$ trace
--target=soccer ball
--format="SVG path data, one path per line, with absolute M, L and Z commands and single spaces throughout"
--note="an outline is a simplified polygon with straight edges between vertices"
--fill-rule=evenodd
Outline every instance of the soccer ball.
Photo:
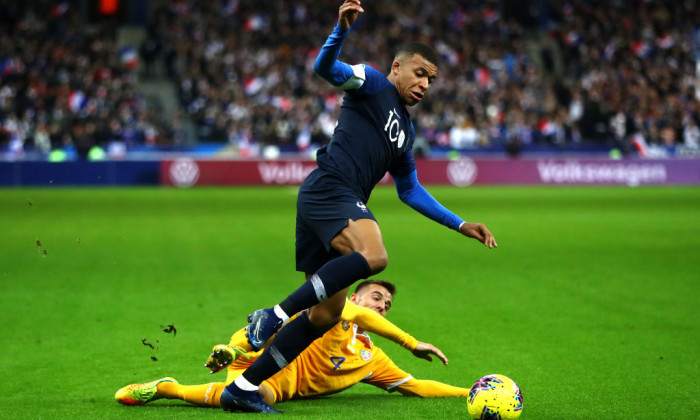
M 522 413 L 523 405 L 523 399 L 521 391 L 515 382 L 511 379 L 503 375 L 497 374 L 493 374 L 482 377 L 471 388 L 467 401 L 468 412 L 471 418 L 475 420 L 509 420 L 518 419 Z

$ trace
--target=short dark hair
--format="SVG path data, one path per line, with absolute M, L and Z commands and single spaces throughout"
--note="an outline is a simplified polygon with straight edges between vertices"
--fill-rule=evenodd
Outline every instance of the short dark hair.
M 439 57 L 437 53 L 433 48 L 426 44 L 419 42 L 408 42 L 400 45 L 396 52 L 395 59 L 401 59 L 405 57 L 411 57 L 416 54 L 420 55 L 428 61 L 434 65 L 439 66 Z
M 384 280 L 376 279 L 369 279 L 371 280 L 366 280 L 359 283 L 356 287 L 354 293 L 359 294 L 360 291 L 370 285 L 378 285 L 387 289 L 393 298 L 396 293 L 396 286 L 392 283 L 388 281 Z

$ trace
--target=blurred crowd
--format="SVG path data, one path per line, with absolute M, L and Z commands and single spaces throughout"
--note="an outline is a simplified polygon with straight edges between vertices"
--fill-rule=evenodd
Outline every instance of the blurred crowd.
M 460 0 L 444 1 L 408 0 L 363 3 L 365 15 L 360 17 L 342 51 L 341 59 L 350 63 L 366 62 L 382 71 L 388 71 L 395 46 L 409 40 L 420 40 L 435 46 L 442 56 L 438 80 L 424 102 L 412 110 L 420 140 L 430 146 L 461 149 L 496 145 L 516 149 L 527 144 L 563 145 L 588 141 L 609 144 L 627 150 L 655 144 L 670 146 L 683 143 L 696 148 L 698 143 L 699 99 L 696 61 L 700 59 L 700 9 L 691 1 L 536 1 L 517 8 L 517 2 Z M 335 23 L 339 1 L 299 1 L 292 4 L 281 1 L 174 2 L 155 9 L 148 40 L 162 51 L 169 77 L 178 84 L 180 99 L 201 130 L 202 138 L 225 139 L 243 148 L 260 143 L 292 146 L 302 150 L 330 138 L 341 95 L 312 73 L 312 62 Z
M 180 2 L 164 5 L 155 11 L 148 42 L 160 46 L 169 77 L 177 83 L 181 102 L 199 126 L 201 137 L 215 139 L 225 138 L 242 150 L 253 149 L 260 144 L 274 144 L 303 151 L 327 142 L 332 133 L 343 94 L 312 73 L 313 60 L 337 21 L 338 1 L 306 1 L 290 4 L 283 1 L 251 2 Z M 418 143 L 424 150 L 432 146 L 459 148 L 508 142 L 508 134 L 499 129 L 509 111 L 515 108 L 522 112 L 512 123 L 525 126 L 540 113 L 547 91 L 536 68 L 528 57 L 520 40 L 525 29 L 514 19 L 503 19 L 498 1 L 410 1 L 364 2 L 365 14 L 359 18 L 342 50 L 341 60 L 353 64 L 364 62 L 386 73 L 391 66 L 392 51 L 403 42 L 418 40 L 434 45 L 442 57 L 438 81 L 421 105 L 412 110 L 419 138 Z
M 554 84 L 559 105 L 570 105 L 561 114 L 562 120 L 574 122 L 584 138 L 595 138 L 606 135 L 623 144 L 632 145 L 643 155 L 649 145 L 673 146 L 681 144 L 697 150 L 700 137 L 700 9 L 694 0 L 670 1 L 617 0 L 604 2 L 552 2 L 552 24 L 545 27 L 563 55 L 563 72 L 562 85 Z
M 415 39 L 433 45 L 442 57 L 437 81 L 421 104 L 410 109 L 417 131 L 417 150 L 501 148 L 514 153 L 528 145 L 566 146 L 585 143 L 597 143 L 643 154 L 655 145 L 697 147 L 700 140 L 700 8 L 691 0 L 573 0 L 569 1 L 463 0 L 389 0 L 364 2 L 365 14 L 359 18 L 341 52 L 341 60 L 353 64 L 362 62 L 388 73 L 394 49 L 401 43 Z M 0 148 L 21 150 L 27 144 L 43 151 L 71 143 L 82 154 L 93 144 L 169 145 L 183 141 L 180 114 L 172 121 L 148 106 L 135 81 L 137 77 L 166 77 L 175 84 L 183 115 L 194 123 L 198 141 L 231 143 L 241 156 L 255 156 L 264 144 L 304 152 L 329 141 L 343 94 L 312 73 L 313 60 L 336 23 L 339 0 L 260 1 L 232 0 L 175 0 L 153 3 L 144 41 L 137 51 L 117 48 L 113 23 L 82 25 L 75 11 L 21 4 L 9 7 L 0 18 Z M 130 61 L 137 52 L 141 56 L 138 70 Z
M 52 150 L 67 150 L 81 158 L 86 158 L 94 146 L 102 146 L 104 154 L 111 145 L 114 156 L 123 155 L 129 147 L 136 145 L 163 143 L 169 142 L 163 137 L 172 129 L 146 101 L 135 82 L 138 53 L 134 48 L 119 49 L 116 42 L 117 29 L 113 21 L 94 22 L 88 26 L 77 9 L 69 4 L 49 1 L 6 3 L 0 15 L 0 147 L 6 157 L 21 158 L 25 151 L 32 150 L 47 156 Z

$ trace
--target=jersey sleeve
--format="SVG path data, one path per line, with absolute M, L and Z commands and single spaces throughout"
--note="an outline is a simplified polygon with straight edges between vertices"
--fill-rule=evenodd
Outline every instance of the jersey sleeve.
M 355 76 L 355 72 L 351 66 L 338 60 L 338 59 L 343 42 L 350 30 L 342 30 L 338 24 L 333 31 L 321 49 L 314 63 L 314 71 L 323 78 L 333 85 L 337 87 L 343 86 Z
M 370 376 L 363 381 L 389 392 L 399 392 L 404 395 L 408 396 L 425 397 L 467 397 L 470 389 L 453 386 L 432 380 L 425 380 L 417 379 L 397 366 L 384 352 L 375 347 L 376 357 L 373 362 L 373 370 Z
M 350 65 L 338 60 L 342 45 L 350 30 L 342 30 L 338 24 L 333 31 L 321 49 L 314 63 L 314 71 L 334 86 L 353 94 L 370 94 L 379 91 L 390 84 L 384 75 L 373 68 L 364 64 Z
M 468 397 L 470 390 L 468 389 L 454 386 L 432 380 L 425 380 L 412 378 L 398 385 L 393 389 L 406 396 L 429 397 Z
M 342 319 L 353 322 L 366 331 L 377 334 L 394 342 L 409 350 L 415 349 L 418 344 L 418 340 L 402 330 L 373 310 L 357 305 L 347 300 L 341 316 Z
M 427 217 L 443 225 L 458 231 L 463 220 L 446 208 L 427 192 L 418 181 L 417 176 L 417 172 L 414 168 L 412 172 L 406 175 L 398 175 L 392 174 L 396 187 L 399 198 L 415 210 Z

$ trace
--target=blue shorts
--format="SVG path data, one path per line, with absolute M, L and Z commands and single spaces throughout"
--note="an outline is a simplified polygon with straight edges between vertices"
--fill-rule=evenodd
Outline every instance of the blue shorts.
M 303 182 L 298 194 L 297 203 L 296 234 L 296 270 L 306 273 L 314 273 L 328 261 L 340 255 L 337 251 L 331 248 L 330 242 L 348 225 L 348 220 L 371 219 L 377 221 L 372 213 L 360 197 L 341 180 L 320 170 L 316 169 Z

